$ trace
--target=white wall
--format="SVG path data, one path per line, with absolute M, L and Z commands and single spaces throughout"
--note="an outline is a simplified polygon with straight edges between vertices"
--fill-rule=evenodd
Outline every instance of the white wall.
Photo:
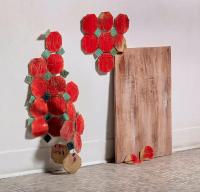
M 80 41 L 82 34 L 80 31 L 80 21 L 83 16 L 88 13 L 96 13 L 97 15 L 102 11 L 108 10 L 115 16 L 120 13 L 124 13 L 128 14 L 130 21 L 130 28 L 126 35 L 127 42 L 129 47 L 157 46 L 168 45 L 172 45 L 172 70 L 173 90 L 172 95 L 173 107 L 173 148 L 176 150 L 200 146 L 200 88 L 199 84 L 200 80 L 200 40 L 199 36 L 200 32 L 200 1 L 198 0 L 125 0 L 121 1 L 107 0 L 88 0 L 84 1 L 80 0 L 62 0 L 58 1 L 48 0 L 0 0 L 0 86 L 1 90 L 0 97 L 0 177 L 13 173 L 38 169 L 44 167 L 44 159 L 47 155 L 48 149 L 45 144 L 38 139 L 30 140 L 25 140 L 25 121 L 27 114 L 24 105 L 27 92 L 27 85 L 23 82 L 27 72 L 27 65 L 31 58 L 38 57 L 43 50 L 43 42 L 36 40 L 39 35 L 48 29 L 57 30 L 63 35 L 63 45 L 66 51 L 64 55 L 65 63 L 65 67 L 70 73 L 69 80 L 73 80 L 79 85 L 80 95 L 76 106 L 85 118 L 86 126 L 85 131 L 83 136 L 84 144 L 81 155 L 85 164 L 103 162 L 106 156 L 110 159 L 113 155 L 113 125 L 111 121 L 108 121 L 108 116 L 112 121 L 112 94 L 110 94 L 110 108 L 108 104 L 109 90 L 109 75 L 99 76 L 95 70 L 94 60 L 92 55 L 84 55 L 80 49 Z

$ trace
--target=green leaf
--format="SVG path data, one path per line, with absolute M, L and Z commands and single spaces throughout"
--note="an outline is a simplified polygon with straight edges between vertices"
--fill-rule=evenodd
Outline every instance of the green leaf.
M 95 52 L 95 56 L 98 57 L 103 54 L 103 51 L 102 50 L 98 48 Z
M 60 74 L 62 77 L 66 78 L 68 76 L 69 72 L 64 69 Z
M 30 76 L 26 76 L 25 81 L 27 84 L 31 84 L 32 80 L 32 77 Z
M 65 112 L 62 116 L 65 121 L 68 121 L 69 119 L 69 117 Z
M 63 96 L 66 101 L 67 101 L 71 98 L 69 94 L 68 93 L 64 93 Z
M 111 30 L 111 34 L 113 37 L 117 35 L 117 32 L 114 26 Z
M 51 53 L 46 49 L 47 50 L 44 50 L 41 56 L 44 58 L 48 58 L 49 57 Z
M 66 52 L 65 51 L 62 47 L 57 53 L 56 51 L 57 54 L 62 55 Z
M 45 33 L 44 35 L 46 39 L 50 33 L 50 29 L 48 29 Z
M 27 119 L 27 126 L 30 126 L 34 120 L 35 119 L 31 117 Z
M 114 56 L 118 53 L 116 49 L 114 48 L 109 52 Z
M 95 34 L 98 38 L 101 34 L 101 31 L 98 27 L 95 32 Z
M 46 72 L 44 76 L 45 80 L 49 80 L 52 76 L 53 75 L 49 72 L 47 72 L 47 74 Z
M 34 102 L 35 98 L 35 96 L 31 95 L 29 99 L 29 102 L 27 103 L 32 104 Z

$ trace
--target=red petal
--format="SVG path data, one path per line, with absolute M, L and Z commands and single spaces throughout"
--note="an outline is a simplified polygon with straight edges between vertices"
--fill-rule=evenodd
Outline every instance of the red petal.
M 102 12 L 99 16 L 98 20 L 99 24 L 100 25 L 98 25 L 101 30 L 108 31 L 112 28 L 113 24 L 113 17 L 110 12 Z
M 66 90 L 66 84 L 65 79 L 60 76 L 53 76 L 48 82 L 48 92 L 53 96 L 64 93 Z
M 114 39 L 111 35 L 110 32 L 105 32 L 101 34 L 99 38 L 99 47 L 102 51 L 107 52 L 111 51 L 112 47 L 113 49 L 114 43 Z
M 129 27 L 129 20 L 127 15 L 123 14 L 119 14 L 115 19 L 114 24 L 117 32 L 121 34 L 125 33 L 125 31 L 126 33 Z
M 123 35 L 124 34 L 119 34 L 115 36 L 115 44 L 114 45 L 117 50 L 117 51 L 122 52 L 123 52 L 125 47 L 126 47 L 126 41 Z
M 47 37 L 45 41 L 45 45 L 46 49 L 47 49 L 51 52 L 55 52 L 59 51 L 60 47 L 61 49 L 62 43 L 62 38 L 60 34 L 61 33 L 55 32 L 51 32 Z
M 47 105 L 45 101 L 41 98 L 36 98 L 34 102 L 31 106 L 30 109 L 30 113 L 33 117 L 37 117 L 44 116 L 48 111 Z
M 98 23 L 98 20 L 95 14 L 89 14 L 84 17 L 83 18 L 81 22 L 82 29 L 83 33 L 90 34 L 94 33 L 96 31 Z
M 76 122 L 76 130 L 77 134 L 82 135 L 84 130 L 84 120 L 81 114 L 80 113 L 77 117 Z
M 72 82 L 67 83 L 66 90 L 66 91 L 70 96 L 70 100 L 71 102 L 75 102 L 77 100 L 79 93 L 78 87 L 75 83 L 71 81 Z
M 101 72 L 105 73 L 109 72 L 113 69 L 114 65 L 114 60 L 113 56 L 109 53 L 103 53 L 98 59 L 97 65 L 98 63 L 98 68 Z
M 74 133 L 74 122 L 72 121 L 65 121 L 60 131 L 60 135 L 64 140 L 65 138 L 66 142 L 70 142 L 72 140 Z
M 56 136 L 60 136 L 60 131 L 62 127 L 64 122 L 62 118 L 56 117 L 52 117 L 48 122 L 49 129 L 49 133 L 53 136 L 58 137 Z
M 36 118 L 32 123 L 32 135 L 35 136 L 40 136 L 45 134 L 48 133 L 48 125 L 43 117 L 38 117 L 40 118 Z
M 63 69 L 64 63 L 62 56 L 58 54 L 52 54 L 48 57 L 47 61 L 47 65 L 48 69 L 52 74 L 56 74 L 60 73 Z
M 74 136 L 74 144 L 76 152 L 79 153 L 82 147 L 82 143 L 81 136 L 77 134 Z
M 69 119 L 73 121 L 74 119 L 75 121 L 76 115 L 76 111 L 74 106 L 72 102 L 67 102 L 66 107 L 66 111 L 69 117 Z
M 36 58 L 32 59 L 28 67 L 29 71 L 29 74 L 34 77 L 36 77 L 44 75 L 47 71 L 47 64 L 45 59 L 41 58 Z
M 61 96 L 57 96 L 50 98 L 50 99 L 47 104 L 48 104 L 48 106 L 49 112 L 53 114 L 54 115 L 59 115 L 63 114 L 66 110 L 66 104 L 64 98 Z
M 84 35 L 84 36 L 81 41 L 82 51 L 86 54 L 91 54 L 96 51 L 96 50 L 98 47 L 98 39 L 95 35 L 91 34 L 92 35 Z
M 32 94 L 37 97 L 41 97 L 46 93 L 47 89 L 47 84 L 46 80 L 45 80 L 41 78 L 36 78 L 32 81 L 31 88 Z
M 145 146 L 144 153 L 144 158 L 146 158 L 153 159 L 154 155 L 154 152 L 152 147 L 150 146 Z

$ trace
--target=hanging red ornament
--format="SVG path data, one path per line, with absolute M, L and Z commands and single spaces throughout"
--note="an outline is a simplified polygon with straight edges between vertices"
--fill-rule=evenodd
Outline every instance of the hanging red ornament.
M 101 12 L 98 18 L 98 25 L 99 29 L 103 30 L 104 31 L 110 31 L 113 25 L 113 17 L 110 12 Z
M 84 17 L 83 18 L 81 22 L 82 32 L 88 34 L 92 34 L 96 31 L 98 23 L 98 20 L 95 14 L 89 14 Z
M 47 49 L 51 52 L 55 52 L 59 51 L 62 45 L 62 38 L 59 32 L 50 32 L 50 33 L 45 40 L 45 45 L 46 49 Z
M 51 72 L 53 74 L 57 74 L 61 73 L 63 69 L 64 63 L 62 56 L 58 54 L 51 54 L 47 59 L 47 67 L 50 73 Z
M 30 107 L 30 112 L 31 116 L 36 117 L 44 116 L 48 111 L 47 105 L 45 101 L 43 100 L 45 99 L 40 98 L 36 98 L 33 103 Z
M 109 53 L 103 53 L 98 59 L 97 63 L 99 71 L 105 73 L 109 72 L 110 71 L 114 68 L 114 60 L 113 56 Z
M 67 143 L 71 141 L 73 139 L 74 131 L 74 122 L 72 121 L 65 121 L 60 131 L 60 135 Z
M 36 78 L 34 79 L 33 80 L 31 86 L 31 90 L 33 95 L 36 97 L 40 97 L 44 96 L 45 92 L 46 94 L 47 88 L 47 84 L 46 80 L 45 80 L 41 78 Z
M 120 14 L 115 18 L 114 23 L 114 25 L 116 29 L 117 32 L 121 34 L 126 33 L 129 27 L 129 19 L 127 15 L 125 14 Z
M 48 124 L 47 124 L 45 119 L 43 118 L 45 117 L 39 117 L 35 119 L 34 120 L 32 123 L 32 135 L 36 137 L 39 136 L 43 135 L 47 133 L 48 133 Z
M 58 117 L 52 117 L 48 122 L 49 129 L 49 133 L 53 136 L 57 137 L 60 136 L 60 131 L 62 127 L 64 122 L 62 118 Z
M 72 82 L 67 83 L 66 87 L 66 91 L 70 96 L 70 100 L 68 101 L 75 102 L 77 100 L 79 93 L 78 87 L 75 83 L 71 81 Z
M 54 115 L 59 115 L 63 114 L 66 110 L 66 104 L 64 98 L 61 96 L 54 96 L 56 97 L 51 97 L 48 101 L 47 103 L 49 112 L 53 114 Z
M 76 111 L 74 106 L 72 102 L 70 102 L 70 101 L 66 103 L 66 111 L 69 117 L 69 120 L 74 120 L 76 117 Z
M 79 134 L 75 134 L 74 137 L 74 146 L 77 153 L 79 153 L 82 147 L 82 143 L 81 136 Z
M 47 71 L 47 64 L 45 59 L 43 58 L 35 58 L 33 59 L 32 59 L 28 66 L 29 74 L 34 77 L 36 77 L 44 75 Z
M 110 52 L 114 45 L 114 38 L 112 37 L 110 32 L 105 32 L 101 34 L 99 38 L 99 47 L 102 51 L 106 52 Z
M 98 47 L 98 38 L 93 34 L 89 34 L 91 35 L 84 35 L 84 36 L 81 41 L 82 51 L 86 54 L 91 54 L 95 52 Z
M 52 76 L 50 80 L 48 82 L 48 92 L 53 96 L 60 94 L 64 94 L 62 93 L 66 92 L 66 83 L 64 78 L 60 76 Z
M 84 130 L 84 120 L 81 114 L 78 114 L 76 120 L 76 132 L 80 135 L 82 135 Z

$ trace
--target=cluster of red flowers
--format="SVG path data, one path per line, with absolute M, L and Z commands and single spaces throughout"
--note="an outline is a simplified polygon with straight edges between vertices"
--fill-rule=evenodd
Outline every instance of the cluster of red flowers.
M 114 56 L 119 52 L 123 52 L 123 51 L 126 46 L 126 42 L 124 37 L 123 34 L 126 33 L 129 27 L 129 20 L 126 14 L 120 14 L 114 19 L 110 12 L 103 12 L 99 15 L 98 19 L 95 14 L 89 14 L 84 17 L 81 22 L 81 28 L 84 35 L 81 41 L 82 51 L 86 54 L 94 54 L 97 59 L 97 63 L 99 71 L 105 73 L 109 72 L 113 69 L 114 65 Z
M 28 77 L 30 86 L 29 113 L 30 116 L 29 121 L 31 120 L 32 136 L 38 136 L 47 135 L 44 137 L 47 142 L 50 140 L 51 136 L 56 137 L 60 136 L 65 139 L 67 143 L 72 143 L 74 146 L 77 152 L 79 152 L 81 148 L 82 144 L 80 135 L 83 133 L 84 125 L 84 121 L 82 115 L 77 113 L 75 109 L 74 102 L 78 99 L 79 91 L 77 86 L 73 81 L 66 83 L 64 77 L 67 77 L 68 72 L 64 70 L 64 61 L 62 55 L 64 51 L 62 47 L 62 39 L 61 35 L 57 32 L 47 32 L 45 40 L 45 50 L 40 58 L 36 58 L 32 59 L 28 67 L 29 75 Z M 71 134 L 71 137 L 65 137 L 66 134 Z M 73 128 L 67 125 L 69 124 L 73 124 Z

